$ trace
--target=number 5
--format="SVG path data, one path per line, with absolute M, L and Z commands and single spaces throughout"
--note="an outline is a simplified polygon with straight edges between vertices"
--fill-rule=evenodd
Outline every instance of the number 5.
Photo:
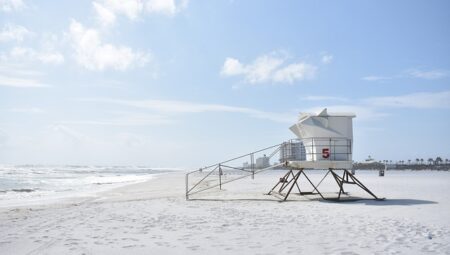
M 322 151 L 322 157 L 325 158 L 329 158 L 330 155 L 329 148 L 323 148 Z

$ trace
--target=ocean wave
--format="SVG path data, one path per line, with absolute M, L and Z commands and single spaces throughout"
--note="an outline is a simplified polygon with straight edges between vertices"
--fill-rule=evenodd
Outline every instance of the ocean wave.
M 36 191 L 35 189 L 23 188 L 21 189 L 13 189 L 10 191 L 17 192 L 25 192 L 27 193 Z

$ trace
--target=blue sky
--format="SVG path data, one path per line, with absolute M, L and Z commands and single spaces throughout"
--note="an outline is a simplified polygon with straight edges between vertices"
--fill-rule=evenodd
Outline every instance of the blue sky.
M 313 112 L 327 106 L 330 112 L 354 112 L 354 159 L 363 160 L 369 155 L 378 160 L 388 159 L 392 160 L 437 157 L 450 158 L 450 35 L 448 31 L 450 3 L 446 1 L 212 1 L 135 0 L 52 1 L 0 0 L 0 164 L 143 164 L 158 167 L 196 167 L 275 144 L 294 137 L 287 128 L 296 121 L 299 111 Z

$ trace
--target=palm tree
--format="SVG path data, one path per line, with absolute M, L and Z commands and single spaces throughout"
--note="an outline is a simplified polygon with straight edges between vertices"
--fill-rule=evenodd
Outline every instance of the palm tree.
M 430 165 L 435 161 L 431 158 L 429 158 L 428 161 L 429 165 Z
M 416 164 L 419 164 L 420 160 L 419 158 L 416 158 Z
M 408 159 L 408 165 L 411 165 L 411 159 Z
M 420 160 L 421 164 L 423 164 L 424 160 L 422 157 Z
M 439 165 L 440 164 L 443 162 L 442 158 L 438 156 L 435 160 L 435 164 Z

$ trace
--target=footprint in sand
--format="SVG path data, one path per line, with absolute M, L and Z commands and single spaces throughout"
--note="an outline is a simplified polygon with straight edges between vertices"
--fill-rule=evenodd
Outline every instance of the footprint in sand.
M 199 246 L 191 246 L 187 247 L 187 248 L 194 251 L 199 250 L 197 249 L 201 247 Z

